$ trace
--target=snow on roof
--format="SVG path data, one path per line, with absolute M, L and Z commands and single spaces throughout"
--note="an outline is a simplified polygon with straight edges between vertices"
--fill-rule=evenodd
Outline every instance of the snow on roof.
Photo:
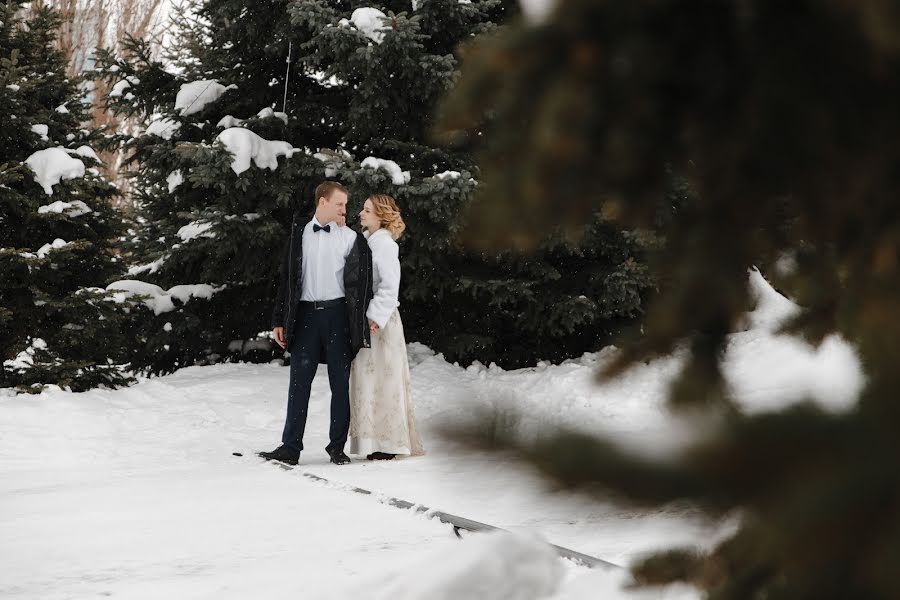
M 400 167 L 395 161 L 377 158 L 369 156 L 360 163 L 363 168 L 382 169 L 386 170 L 391 176 L 394 185 L 402 185 L 407 184 L 410 180 L 410 171 L 402 171 Z
M 201 111 L 209 104 L 216 101 L 229 89 L 237 89 L 236 85 L 223 86 L 216 80 L 200 80 L 183 84 L 176 95 L 175 110 L 184 116 L 190 115 Z
M 71 157 L 62 146 L 36 151 L 26 159 L 25 163 L 35 174 L 35 181 L 42 186 L 47 195 L 53 195 L 52 186 L 60 183 L 61 179 L 71 179 L 85 176 L 85 167 L 81 160 Z
M 140 295 L 149 297 L 142 302 L 157 315 L 175 310 L 176 306 L 172 299 L 177 299 L 180 303 L 185 304 L 192 298 L 211 298 L 213 294 L 225 289 L 225 285 L 217 287 L 209 284 L 176 285 L 165 292 L 160 286 L 137 280 L 119 280 L 106 287 L 107 291 L 119 292 L 112 298 L 117 302 L 121 303 L 131 296 Z
M 53 213 L 65 214 L 71 217 L 76 217 L 93 212 L 91 208 L 82 201 L 78 200 L 68 202 L 62 201 L 57 201 L 50 204 L 39 207 L 37 212 L 40 214 Z
M 353 11 L 350 20 L 364 35 L 376 43 L 380 44 L 383 40 L 384 36 L 384 32 L 378 30 L 386 28 L 382 20 L 387 16 L 381 11 L 375 8 L 369 7 L 362 7 Z
M 216 141 L 220 141 L 234 156 L 231 166 L 235 173 L 239 175 L 250 167 L 251 159 L 258 168 L 268 168 L 273 171 L 278 168 L 277 156 L 284 156 L 289 157 L 302 150 L 291 147 L 290 143 L 283 141 L 270 141 L 264 139 L 248 129 L 233 127 L 222 132 L 217 136 Z

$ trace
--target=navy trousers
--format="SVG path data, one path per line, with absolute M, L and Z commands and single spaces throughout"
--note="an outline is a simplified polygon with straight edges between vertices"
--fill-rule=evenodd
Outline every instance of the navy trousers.
M 348 316 L 345 304 L 317 310 L 305 303 L 301 303 L 290 348 L 290 381 L 286 421 L 282 438 L 283 444 L 298 451 L 303 451 L 303 439 L 307 418 L 311 387 L 321 356 L 326 360 L 331 391 L 331 419 L 329 433 L 330 441 L 326 449 L 330 453 L 343 450 L 348 437 L 350 421 L 349 380 L 351 365 L 351 347 Z

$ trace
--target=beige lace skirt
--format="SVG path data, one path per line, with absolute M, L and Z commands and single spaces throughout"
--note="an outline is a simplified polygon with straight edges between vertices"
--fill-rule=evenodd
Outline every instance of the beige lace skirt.
M 371 335 L 371 348 L 360 350 L 351 367 L 350 384 L 351 419 L 350 424 L 350 454 L 365 455 L 375 452 L 381 452 L 402 455 L 423 455 L 424 451 L 415 428 L 409 368 L 403 327 L 399 312 L 395 310 L 384 328 Z

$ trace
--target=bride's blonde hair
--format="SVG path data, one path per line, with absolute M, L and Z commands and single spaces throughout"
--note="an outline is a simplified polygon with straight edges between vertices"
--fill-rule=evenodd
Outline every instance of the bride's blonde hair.
M 384 194 L 372 194 L 368 199 L 372 204 L 374 214 L 379 219 L 381 226 L 387 230 L 391 235 L 392 239 L 396 240 L 401 236 L 405 229 L 405 224 L 403 220 L 399 209 L 395 201 L 391 196 Z

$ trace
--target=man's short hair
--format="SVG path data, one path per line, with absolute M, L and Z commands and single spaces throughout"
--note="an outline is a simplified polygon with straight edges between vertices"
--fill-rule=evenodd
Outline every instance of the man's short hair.
M 333 181 L 324 181 L 315 188 L 314 206 L 318 207 L 319 198 L 325 197 L 324 198 L 328 199 L 334 191 L 338 190 L 343 192 L 349 196 L 347 188 L 340 183 Z

